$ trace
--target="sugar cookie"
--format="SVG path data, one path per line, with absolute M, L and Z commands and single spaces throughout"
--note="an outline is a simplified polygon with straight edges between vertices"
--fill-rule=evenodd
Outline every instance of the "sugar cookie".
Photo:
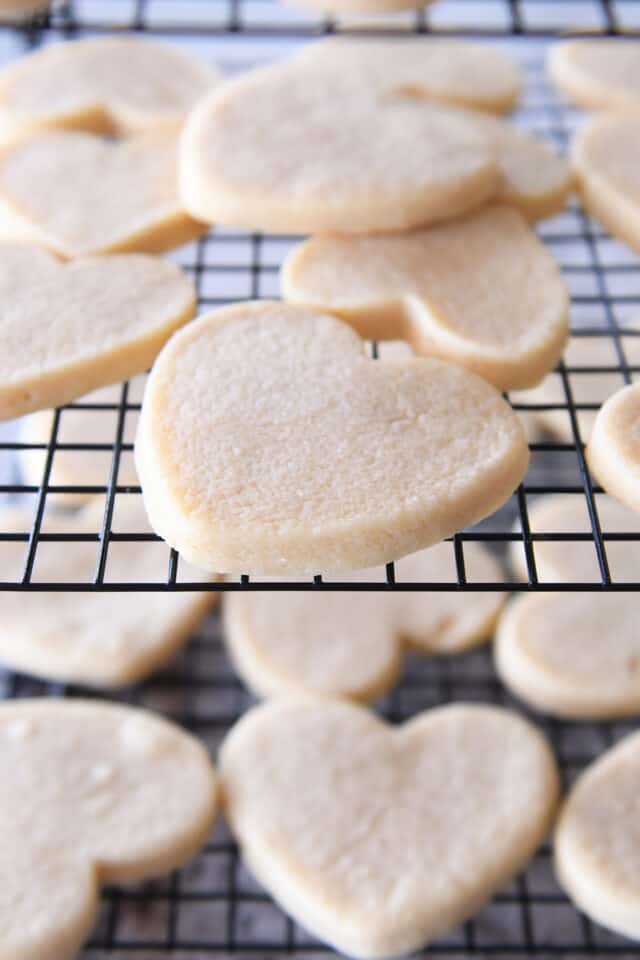
M 640 107 L 640 42 L 617 37 L 614 39 L 581 39 L 555 44 L 551 47 L 548 59 L 548 66 L 550 77 L 559 90 L 577 105 L 590 109 L 603 109 Z
M 185 124 L 180 147 L 179 179 L 181 200 L 191 215 L 207 221 L 270 231 L 307 233 L 329 231 L 356 233 L 398 230 L 450 218 L 480 205 L 499 189 L 499 175 L 490 142 L 469 119 L 445 107 L 369 81 L 355 72 L 338 76 L 312 63 L 295 62 L 259 69 L 225 84 L 202 101 Z
M 390 728 L 364 708 L 338 701 L 309 700 L 276 701 L 251 710 L 228 735 L 219 754 L 226 814 L 249 867 L 285 909 L 320 938 L 351 957 L 376 958 L 411 952 L 466 920 L 522 868 L 542 840 L 550 824 L 559 791 L 554 760 L 540 732 L 518 716 L 498 707 L 456 704 L 419 714 L 401 728 Z
M 114 142 L 90 134 L 71 131 L 45 131 L 28 140 L 6 147 L 0 154 L 0 238 L 10 242 L 17 241 L 41 245 L 64 258 L 132 250 L 154 253 L 175 247 L 202 234 L 206 228 L 189 217 L 179 203 L 176 191 L 176 133 L 170 130 L 160 130 L 123 141 Z
M 179 126 L 195 103 L 221 79 L 219 72 L 195 60 L 170 45 L 130 35 L 77 40 L 45 46 L 0 70 L 0 118 L 18 132 L 33 131 L 42 127 L 64 127 L 118 135 L 129 135 L 160 127 Z
M 60 405 L 94 388 L 118 381 L 146 369 L 171 333 L 192 316 L 195 310 L 195 291 L 192 283 L 174 264 L 144 255 L 128 255 L 89 259 L 62 265 L 46 252 L 29 246 L 0 246 L 0 296 L 2 303 L 0 367 L 0 419 L 8 419 L 35 410 Z
M 3 957 L 24 960 L 71 960 L 91 931 L 97 916 L 101 884 L 138 881 L 173 869 L 197 852 L 206 841 L 215 816 L 218 799 L 217 778 L 204 748 L 190 735 L 158 716 L 128 707 L 96 702 L 41 699 L 0 704 L 0 921 Z
M 328 316 L 278 302 L 261 301 L 221 309 L 199 319 L 171 341 L 154 366 L 147 385 L 136 442 L 136 463 L 152 527 L 197 566 L 218 571 L 281 574 L 365 568 L 428 546 L 497 509 L 519 483 L 528 465 L 528 448 L 517 416 L 492 386 L 462 369 L 430 358 L 381 363 L 366 357 L 363 343 L 349 327 Z
M 494 650 L 498 673 L 509 688 L 533 707 L 562 717 L 607 719 L 640 713 L 640 637 L 637 626 L 640 615 L 640 597 L 633 593 L 607 594 L 586 592 L 538 594 L 519 597 L 512 602 L 500 621 Z
M 27 600 L 18 592 L 7 592 L 3 598 L 0 628 L 0 662 L 15 670 L 95 687 L 115 687 L 139 681 L 172 658 L 182 648 L 215 601 L 215 592 L 127 592 L 114 599 L 113 594 L 81 592 L 34 592 Z M 94 574 L 100 545 L 95 541 L 73 542 L 62 545 L 44 542 L 38 547 L 33 579 L 42 582 L 90 582 Z M 152 541 L 113 543 L 109 549 L 105 580 L 112 582 L 150 581 L 154 579 L 166 582 L 168 571 L 168 551 Z M 49 533 L 98 533 L 102 527 L 103 499 L 77 514 L 47 517 L 44 530 Z M 28 546 L 25 542 L 9 541 L 0 545 L 0 555 L 3 559 L 3 580 L 9 570 L 17 577 Z M 25 510 L 5 507 L 0 513 L 0 528 L 4 532 L 30 532 L 33 517 Z M 143 509 L 134 502 L 118 510 L 119 527 L 129 532 L 147 532 Z M 188 571 L 190 581 L 211 579 L 197 571 Z
M 564 363 L 568 367 L 577 369 L 569 374 L 570 387 L 574 404 L 601 404 L 624 383 L 624 373 L 613 371 L 578 373 L 579 368 L 622 368 L 614 338 L 609 334 L 604 336 L 571 336 L 563 356 Z M 567 443 L 574 443 L 574 434 L 561 373 L 551 373 L 539 385 L 529 390 L 510 394 L 510 402 L 526 405 L 563 405 L 565 409 L 533 409 L 525 412 L 538 429 L 547 431 Z M 629 330 L 638 329 L 636 324 L 630 324 L 620 329 L 620 343 L 627 364 L 640 367 L 640 336 L 626 335 Z M 582 442 L 589 439 L 597 413 L 597 409 L 589 410 L 576 409 Z M 631 379 L 638 380 L 638 373 L 631 372 Z
M 424 654 L 448 654 L 462 651 L 490 637 L 505 596 L 496 591 L 460 595 L 448 592 L 402 593 L 337 593 L 331 596 L 301 592 L 230 594 L 225 598 L 226 642 L 239 673 L 258 695 L 275 696 L 306 692 L 368 701 L 393 686 L 402 665 L 402 655 L 405 645 Z M 450 543 L 442 543 L 401 560 L 396 567 L 396 579 L 430 582 L 455 578 L 454 554 Z M 467 579 L 500 583 L 500 565 L 478 543 L 466 542 L 464 548 Z M 374 571 L 359 571 L 352 579 L 369 579 Z
M 78 487 L 104 487 L 108 481 L 113 459 L 113 450 L 90 450 L 56 449 L 52 460 L 48 486 Z M 86 409 L 73 407 L 67 410 L 61 415 L 55 445 L 115 444 L 119 410 Z M 20 440 L 26 444 L 50 444 L 54 415 L 54 410 L 42 410 L 25 417 L 21 425 Z M 19 451 L 21 472 L 26 485 L 40 487 L 48 450 L 23 448 Z M 79 403 L 116 405 L 120 403 L 123 385 L 117 384 L 102 388 L 80 399 Z M 118 486 L 138 486 L 139 482 L 131 453 L 121 450 L 117 479 Z M 79 506 L 96 495 L 75 489 L 71 492 L 47 494 L 47 505 Z M 124 437 L 130 437 L 137 421 L 137 411 L 127 410 Z
M 369 237 L 315 237 L 290 252 L 282 271 L 282 293 L 287 300 L 330 312 L 352 325 L 363 338 L 378 339 L 408 339 L 416 353 L 435 356 L 463 365 L 503 390 L 535 384 L 557 363 L 568 334 L 568 291 L 557 264 L 516 211 L 495 205 L 466 217 L 409 234 L 392 234 Z
M 476 109 L 502 113 L 515 108 L 522 84 L 521 72 L 516 63 L 498 47 L 483 44 L 430 38 L 366 39 L 349 39 L 339 36 L 306 44 L 296 56 L 295 62 L 308 63 L 334 73 L 357 72 L 366 77 L 369 83 L 387 90 L 391 88 L 427 98 Z M 315 4 L 323 0 L 308 0 Z
M 602 580 L 594 540 L 574 540 L 534 540 L 534 550 L 538 576 L 541 581 L 568 582 L 589 582 Z M 546 496 L 529 503 L 528 510 L 530 528 L 533 533 L 593 534 L 584 493 Z M 612 577 L 618 581 L 637 581 L 640 558 L 640 540 L 605 540 L 605 549 Z M 598 495 L 595 500 L 602 533 L 640 533 L 640 517 L 608 496 Z M 510 557 L 514 570 L 521 579 L 527 579 L 525 556 L 522 543 L 513 542 Z
M 606 752 L 584 772 L 571 791 L 561 812 L 555 835 L 554 848 L 556 872 L 562 886 L 578 907 L 597 922 L 619 933 L 635 939 L 640 938 L 640 839 L 638 831 L 638 784 L 640 780 L 640 734 L 633 733 Z
M 618 391 L 609 398 L 598 412 L 586 452 L 589 468 L 606 491 L 636 512 L 640 512 L 640 384 L 633 384 Z
M 640 252 L 640 125 L 633 114 L 622 113 L 600 116 L 590 122 L 577 133 L 571 145 L 571 160 L 582 200 L 589 213 L 596 217 L 612 235 L 623 240 L 634 249 Z

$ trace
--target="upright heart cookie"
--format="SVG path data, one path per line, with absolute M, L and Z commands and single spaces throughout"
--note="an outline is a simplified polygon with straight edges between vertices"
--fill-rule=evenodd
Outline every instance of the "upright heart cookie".
M 28 140 L 6 147 L 0 154 L 0 237 L 9 242 L 24 241 L 46 247 L 61 257 L 68 258 L 132 250 L 154 253 L 175 247 L 202 234 L 207 228 L 188 217 L 178 200 L 176 186 L 176 133 L 171 130 L 161 130 L 124 141 L 115 142 L 81 132 L 59 131 L 43 132 Z
M 511 603 L 501 618 L 494 648 L 498 673 L 509 688 L 533 707 L 562 717 L 608 719 L 640 714 L 640 636 L 637 625 L 640 614 L 640 597 L 633 593 L 614 594 L 586 592 L 537 594 L 519 597 Z
M 640 42 L 618 38 L 581 39 L 552 45 L 548 59 L 548 65 L 551 78 L 560 91 L 579 106 L 589 109 L 635 108 L 640 107 Z
M 368 701 L 393 686 L 402 665 L 404 647 L 426 654 L 450 654 L 464 650 L 490 637 L 505 596 L 498 592 L 457 594 L 452 592 L 396 593 L 337 593 L 331 596 L 302 592 L 279 592 L 231 593 L 225 599 L 226 642 L 239 673 L 258 695 L 275 696 L 306 692 Z M 397 580 L 427 583 L 456 577 L 454 554 L 450 543 L 442 543 L 400 561 L 395 568 Z M 500 565 L 478 544 L 467 542 L 464 548 L 466 574 L 469 579 L 500 583 Z M 352 579 L 371 579 L 385 571 L 359 571 Z
M 636 250 L 640 250 L 640 126 L 633 112 L 598 116 L 578 131 L 571 145 L 571 160 L 583 202 L 589 213 L 596 217 L 612 235 L 620 238 Z
M 461 106 L 501 113 L 511 110 L 516 104 L 522 83 L 520 70 L 514 61 L 499 48 L 489 45 L 427 37 L 417 38 L 409 36 L 395 39 L 353 39 L 340 36 L 307 43 L 295 57 L 296 62 L 308 63 L 334 73 L 356 72 L 367 77 L 369 83 L 385 89 L 403 90 L 427 98 Z
M 155 530 L 198 567 L 220 571 L 281 574 L 365 568 L 426 547 L 495 510 L 509 496 L 526 471 L 529 451 L 517 416 L 492 386 L 462 369 L 430 358 L 379 363 L 366 357 L 362 341 L 346 326 L 331 317 L 277 302 L 262 301 L 227 308 L 208 314 L 173 339 L 155 363 L 146 389 L 136 444 L 136 463 L 150 520 Z
M 27 246 L 0 246 L 0 296 L 2 301 L 0 367 L 0 419 L 8 419 L 31 411 L 63 404 L 99 386 L 121 380 L 146 369 L 170 334 L 194 314 L 196 290 L 176 265 L 151 257 L 135 255 L 94 258 L 62 265 L 45 251 Z
M 100 885 L 115 882 L 133 882 L 173 869 L 197 852 L 206 840 L 215 817 L 218 790 L 216 776 L 205 750 L 194 738 L 157 716 L 127 707 L 84 701 L 61 701 L 42 699 L 0 704 L 0 921 L 3 957 L 24 960 L 72 960 L 96 921 Z
M 335 74 L 311 63 L 295 62 L 261 69 L 229 82 L 209 96 L 194 110 L 184 128 L 180 149 L 180 196 L 187 210 L 197 219 L 276 232 L 336 232 L 359 233 L 396 230 L 447 219 L 479 206 L 499 189 L 499 176 L 491 145 L 474 124 L 451 109 L 369 81 L 367 75 Z
M 356 958 L 380 958 L 413 951 L 467 919 L 523 867 L 548 830 L 558 795 L 558 781 L 553 757 L 539 731 L 514 714 L 497 707 L 457 704 L 422 713 L 401 728 L 390 728 L 365 709 L 344 702 L 306 700 L 270 703 L 250 711 L 227 736 L 219 755 L 226 814 L 251 870 L 289 913 L 334 948 Z
M 0 120 L 20 133 L 44 127 L 66 127 L 119 135 L 128 135 L 163 126 L 179 126 L 195 103 L 222 78 L 217 71 L 187 56 L 171 45 L 146 40 L 132 34 L 79 40 L 45 46 L 11 64 L 0 72 Z
M 508 207 L 489 207 L 462 219 L 409 234 L 382 235 L 374 237 L 316 237 L 290 252 L 282 270 L 282 290 L 286 300 L 331 312 L 354 327 L 362 337 L 372 339 L 407 339 L 417 354 L 437 356 L 465 366 L 503 390 L 537 383 L 557 362 L 568 334 L 568 292 L 557 264 L 517 212 Z
M 554 845 L 556 871 L 560 882 L 576 905 L 597 922 L 617 932 L 637 940 L 640 936 L 640 846 L 638 805 L 640 774 L 640 734 L 634 733 L 603 754 L 578 780 L 566 801 L 557 826 Z
M 633 384 L 622 389 L 611 396 L 601 408 L 596 418 L 586 453 L 590 469 L 606 491 L 636 512 L 640 512 L 640 384 Z
M 104 593 L 34 592 L 27 604 L 19 592 L 8 592 L 3 599 L 0 627 L 0 660 L 4 666 L 39 676 L 96 687 L 115 687 L 137 682 L 171 659 L 184 645 L 215 601 L 215 593 L 173 593 L 126 592 L 114 604 L 113 595 Z M 32 576 L 33 582 L 90 582 L 94 576 L 100 544 L 92 540 L 63 543 L 40 543 Z M 168 550 L 155 542 L 144 541 L 110 544 L 104 581 L 108 582 L 167 582 Z M 47 533 L 80 535 L 95 534 L 101 530 L 104 508 L 103 498 L 76 514 L 47 515 L 43 528 Z M 127 534 L 148 533 L 139 497 L 130 498 L 135 502 L 117 506 L 115 525 Z M 14 541 L 0 544 L 2 578 L 19 577 L 28 544 Z M 0 512 L 0 528 L 4 532 L 30 533 L 33 519 L 26 510 L 6 508 Z M 181 568 L 181 575 L 195 581 L 210 580 L 208 576 Z

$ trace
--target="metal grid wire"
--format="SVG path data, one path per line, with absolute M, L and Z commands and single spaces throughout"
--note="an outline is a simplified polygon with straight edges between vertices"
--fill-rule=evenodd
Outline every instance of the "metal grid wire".
M 140 406 L 140 381 L 123 385 L 107 398 L 85 398 L 55 412 L 50 433 L 38 443 L 18 432 L 0 432 L 0 497 L 30 508 L 33 520 L 21 533 L 0 530 L 0 548 L 12 544 L 21 559 L 12 573 L 0 558 L 0 590 L 198 590 L 304 589 L 493 590 L 499 587 L 512 590 L 639 589 L 640 582 L 618 581 L 608 559 L 607 546 L 616 541 L 640 541 L 640 531 L 620 533 L 602 528 L 598 507 L 601 492 L 588 473 L 585 462 L 581 417 L 598 406 L 580 401 L 581 379 L 594 372 L 609 374 L 612 389 L 630 382 L 639 369 L 630 363 L 625 347 L 638 332 L 623 329 L 640 305 L 640 271 L 636 255 L 606 235 L 575 204 L 558 217 L 542 223 L 538 231 L 560 263 L 572 294 L 573 336 L 599 337 L 613 349 L 610 365 L 577 368 L 561 363 L 555 374 L 561 391 L 557 402 L 542 405 L 563 413 L 570 428 L 571 443 L 538 436 L 531 443 L 531 466 L 525 481 L 502 509 L 481 524 L 452 537 L 452 574 L 429 584 L 402 581 L 390 563 L 381 578 L 354 583 L 321 574 L 292 581 L 252 582 L 248 575 L 229 579 L 223 584 L 190 581 L 177 554 L 167 548 L 166 574 L 148 582 L 115 580 L 108 576 L 108 553 L 116 544 L 157 539 L 148 529 L 128 530 L 113 524 L 123 498 L 140 497 L 140 490 L 122 479 L 132 456 L 135 422 Z M 216 4 L 213 0 L 185 0 L 171 5 L 172 21 L 165 0 L 77 0 L 56 6 L 51 14 L 9 35 L 26 47 L 75 35 L 88 35 L 117 26 L 164 34 L 172 30 L 173 39 L 233 70 L 289 53 L 299 41 L 283 31 L 280 44 L 262 34 L 277 31 L 283 8 L 272 0 L 260 0 L 271 19 L 264 14 L 258 27 L 237 0 L 229 0 L 235 26 L 226 21 L 222 37 L 206 22 Z M 445 9 L 441 26 L 422 16 L 403 25 L 405 34 L 432 27 L 448 32 L 457 11 L 464 9 L 471 18 L 461 32 L 484 31 L 485 10 L 499 6 L 503 25 L 491 32 L 524 66 L 527 93 L 514 122 L 545 138 L 563 153 L 580 116 L 558 100 L 543 75 L 546 40 L 528 33 L 547 35 L 560 8 L 563 12 L 563 26 L 581 31 L 586 25 L 607 34 L 634 28 L 634 9 L 622 2 L 548 4 L 538 0 L 480 4 L 479 0 L 444 0 L 427 15 L 435 20 L 439 7 Z M 200 312 L 238 299 L 277 296 L 279 263 L 296 239 L 215 229 L 202 240 L 179 251 L 175 256 L 197 284 Z M 548 540 L 584 543 L 597 562 L 598 577 L 589 583 L 539 581 L 535 545 Z M 50 541 L 64 545 L 79 538 L 96 543 L 95 561 L 78 582 L 54 582 L 38 575 L 39 549 Z M 580 499 L 588 515 L 591 532 L 532 530 L 528 510 L 539 495 L 561 491 Z M 483 542 L 504 559 L 509 544 L 516 543 L 526 562 L 528 581 L 519 583 L 506 568 L 500 584 L 475 581 L 466 569 L 465 543 Z M 92 534 L 47 530 L 56 507 L 80 493 L 104 496 L 103 525 Z M 87 409 L 93 411 L 100 442 L 74 442 L 64 438 L 74 416 Z M 100 458 L 104 466 L 99 483 L 83 481 L 82 470 L 88 459 Z M 42 456 L 39 473 L 25 480 L 23 453 Z M 56 479 L 57 464 L 74 459 L 77 467 L 66 483 Z M 526 416 L 541 405 L 514 395 L 514 407 Z M 305 31 L 340 29 L 340 24 L 313 22 Z M 640 26 L 640 6 L 635 7 L 636 26 Z

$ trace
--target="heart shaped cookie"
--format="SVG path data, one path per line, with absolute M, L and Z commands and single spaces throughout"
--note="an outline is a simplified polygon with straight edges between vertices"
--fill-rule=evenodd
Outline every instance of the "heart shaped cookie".
M 362 568 L 391 560 L 432 544 L 498 508 L 520 482 L 528 464 L 528 448 L 517 416 L 492 386 L 462 369 L 430 358 L 377 362 L 366 357 L 362 341 L 345 325 L 331 317 L 278 302 L 261 301 L 224 308 L 201 318 L 171 340 L 154 365 L 145 393 L 134 454 L 152 527 L 196 566 L 217 571 L 282 574 Z
M 452 592 L 398 593 L 337 593 L 331 597 L 300 591 L 296 592 L 231 593 L 225 599 L 226 643 L 240 675 L 259 696 L 278 696 L 297 691 L 369 701 L 390 688 L 398 678 L 404 647 L 426 654 L 450 654 L 464 650 L 490 637 L 505 596 L 497 591 L 458 595 Z M 400 561 L 395 568 L 397 580 L 429 582 L 455 577 L 455 559 L 451 544 L 443 542 Z M 467 542 L 464 548 L 466 576 L 470 579 L 498 583 L 502 577 L 498 563 L 478 544 Z M 384 570 L 356 572 L 352 579 L 384 579 Z
M 0 629 L 0 661 L 10 669 L 95 687 L 115 687 L 139 681 L 171 659 L 183 646 L 215 602 L 215 593 L 180 593 L 126 592 L 114 604 L 112 595 L 103 593 L 34 592 L 27 604 L 19 592 L 9 592 L 3 599 Z M 33 582 L 91 582 L 98 559 L 99 544 L 95 540 L 60 543 L 39 543 L 32 578 Z M 168 548 L 153 541 L 110 543 L 105 574 L 105 582 L 167 582 Z M 102 525 L 104 504 L 101 498 L 77 514 L 46 515 L 44 527 L 45 533 L 78 535 L 98 533 Z M 149 532 L 138 496 L 118 498 L 114 529 L 132 534 Z M 0 544 L 2 579 L 19 578 L 27 547 L 26 542 L 10 541 Z M 0 528 L 4 532 L 29 533 L 34 520 L 27 510 L 4 508 L 0 513 Z M 181 565 L 180 576 L 202 582 L 211 578 Z
M 640 780 L 640 734 L 634 732 L 605 753 L 580 777 L 567 798 L 559 819 L 554 841 L 555 865 L 559 881 L 576 905 L 597 922 L 612 930 L 637 940 L 640 936 L 640 838 L 638 832 L 638 784 Z
M 640 127 L 633 112 L 624 112 L 600 115 L 580 129 L 574 138 L 571 147 L 571 160 L 582 200 L 588 212 L 598 219 L 612 235 L 623 240 L 634 249 L 640 252 Z
M 392 234 L 369 237 L 319 237 L 308 240 L 290 253 L 283 266 L 281 281 L 284 299 L 330 312 L 351 324 L 362 337 L 380 340 L 402 338 L 408 340 L 416 353 L 435 356 L 461 364 L 504 390 L 535 384 L 557 363 L 568 334 L 568 291 L 555 261 L 516 211 L 496 205 L 455 221 L 407 234 Z
M 123 141 L 111 141 L 90 134 L 70 131 L 46 131 L 7 147 L 0 154 L 0 237 L 6 241 L 28 242 L 46 247 L 63 259 L 131 250 L 155 253 L 176 247 L 202 234 L 207 228 L 188 217 L 178 200 L 176 189 L 176 133 L 171 130 L 160 130 Z
M 0 419 L 8 419 L 31 411 L 63 404 L 99 386 L 119 381 L 146 369 L 171 333 L 190 318 L 195 310 L 195 291 L 192 283 L 175 264 L 139 254 L 88 259 L 62 265 L 45 251 L 28 246 L 0 246 L 0 295 L 3 306 L 0 327 Z
M 548 63 L 550 77 L 559 90 L 577 105 L 590 109 L 637 108 L 640 104 L 640 42 L 618 38 L 581 39 L 555 44 L 550 48 Z
M 45 46 L 11 64 L 0 72 L 0 118 L 5 125 L 21 133 L 44 127 L 65 127 L 118 135 L 129 135 L 158 127 L 179 126 L 195 103 L 222 78 L 217 71 L 187 56 L 171 45 L 148 40 L 132 35 L 77 40 Z
M 504 708 L 456 704 L 419 714 L 401 728 L 390 728 L 364 708 L 341 702 L 307 700 L 274 702 L 251 710 L 226 737 L 219 758 L 226 814 L 249 868 L 287 911 L 330 946 L 355 958 L 381 958 L 415 950 L 468 918 L 523 867 L 548 831 L 559 791 L 554 760 L 540 732 Z
M 366 77 L 370 84 L 386 89 L 404 90 L 418 96 L 456 105 L 500 113 L 513 109 L 519 96 L 522 82 L 520 69 L 513 60 L 497 47 L 483 44 L 448 40 L 432 37 L 415 38 L 410 35 L 392 39 L 347 38 L 341 36 L 315 41 L 305 45 L 295 57 L 295 61 L 312 64 L 334 74 L 357 73 Z
M 225 84 L 198 105 L 185 125 L 180 146 L 179 180 L 181 200 L 193 218 L 269 231 L 310 233 L 329 231 L 358 233 L 399 230 L 450 218 L 479 206 L 499 189 L 499 175 L 490 143 L 471 121 L 450 109 L 371 82 L 366 75 L 338 75 L 309 63 L 294 61 L 288 64 L 260 69 Z
M 206 840 L 215 817 L 218 790 L 216 777 L 206 751 L 194 738 L 157 716 L 127 707 L 91 702 L 42 699 L 0 704 L 0 920 L 3 957 L 30 960 L 72 960 L 96 921 L 100 884 L 137 881 L 173 869 L 198 851 Z
M 596 418 L 586 453 L 590 469 L 606 491 L 635 511 L 640 513 L 640 384 L 633 384 L 618 391 L 609 398 L 601 408 Z
M 562 717 L 608 719 L 640 713 L 640 637 L 637 626 L 640 613 L 640 597 L 633 593 L 607 594 L 586 592 L 537 594 L 519 597 L 511 603 L 501 619 L 494 649 L 498 673 L 509 688 L 533 707 Z

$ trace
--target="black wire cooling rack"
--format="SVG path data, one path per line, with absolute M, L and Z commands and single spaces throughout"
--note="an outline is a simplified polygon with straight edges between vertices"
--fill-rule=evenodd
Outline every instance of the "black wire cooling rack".
M 620 582 L 611 571 L 606 547 L 615 540 L 640 541 L 640 532 L 609 531 L 601 525 L 598 507 L 600 491 L 586 471 L 581 417 L 598 406 L 580 401 L 580 380 L 595 370 L 610 374 L 611 389 L 629 382 L 638 371 L 624 351 L 633 332 L 620 336 L 625 324 L 640 307 L 640 270 L 636 255 L 606 235 L 574 204 L 565 213 L 540 225 L 540 234 L 560 263 L 572 293 L 573 336 L 600 337 L 614 349 L 609 366 L 578 368 L 561 364 L 555 374 L 560 388 L 557 402 L 540 404 L 527 397 L 512 397 L 516 409 L 527 416 L 542 408 L 559 410 L 567 419 L 569 439 L 534 436 L 530 472 L 509 502 L 489 520 L 452 538 L 453 572 L 439 583 L 403 583 L 389 563 L 385 580 L 344 583 L 321 575 L 291 582 L 252 583 L 247 575 L 219 583 L 194 583 L 181 574 L 180 558 L 167 548 L 166 576 L 149 582 L 113 581 L 106 574 L 110 547 L 154 536 L 147 530 L 114 529 L 113 518 L 121 499 L 139 496 L 139 487 L 124 484 L 124 467 L 132 455 L 134 423 L 141 398 L 127 383 L 107 401 L 88 398 L 56 411 L 50 432 L 37 443 L 18 433 L 0 433 L 0 494 L 32 509 L 32 523 L 19 534 L 0 531 L 0 544 L 12 542 L 23 552 L 20 572 L 11 576 L 0 568 L 0 590 L 234 590 L 306 588 L 310 589 L 491 590 L 498 586 L 510 590 L 639 589 L 640 580 Z M 268 0 L 77 0 L 52 6 L 52 12 L 10 33 L 23 46 L 117 29 L 132 29 L 170 37 L 201 55 L 233 69 L 284 54 L 314 34 L 347 28 L 339 22 L 315 19 Z M 515 121 L 545 138 L 563 152 L 579 117 L 554 95 L 544 76 L 544 52 L 556 26 L 578 33 L 589 29 L 611 34 L 640 29 L 640 3 L 521 0 L 443 0 L 424 12 L 384 22 L 384 31 L 490 34 L 523 63 L 527 92 Z M 237 299 L 276 296 L 279 264 L 295 239 L 217 230 L 177 255 L 198 286 L 200 311 Z M 104 497 L 103 525 L 83 538 L 96 542 L 96 560 L 82 581 L 55 583 L 37 576 L 39 546 L 45 542 L 58 542 L 61 550 L 79 534 L 47 531 L 48 511 L 83 492 Z M 582 540 L 595 558 L 600 577 L 587 584 L 539 582 L 535 544 L 550 539 L 567 542 Z M 529 509 L 537 497 L 554 492 L 569 493 L 583 502 L 589 518 L 590 532 L 530 530 Z M 465 545 L 472 541 L 482 542 L 504 557 L 509 543 L 517 543 L 526 561 L 527 581 L 519 582 L 506 571 L 500 584 L 476 582 L 467 572 Z M 112 424 L 101 442 L 75 442 L 65 439 L 65 430 L 79 411 L 90 409 L 97 425 Z M 36 477 L 20 474 L 21 454 L 41 452 L 41 469 Z M 83 481 L 83 466 L 89 458 L 104 464 L 99 483 Z M 56 478 L 57 466 L 65 456 L 78 464 L 71 480 Z

